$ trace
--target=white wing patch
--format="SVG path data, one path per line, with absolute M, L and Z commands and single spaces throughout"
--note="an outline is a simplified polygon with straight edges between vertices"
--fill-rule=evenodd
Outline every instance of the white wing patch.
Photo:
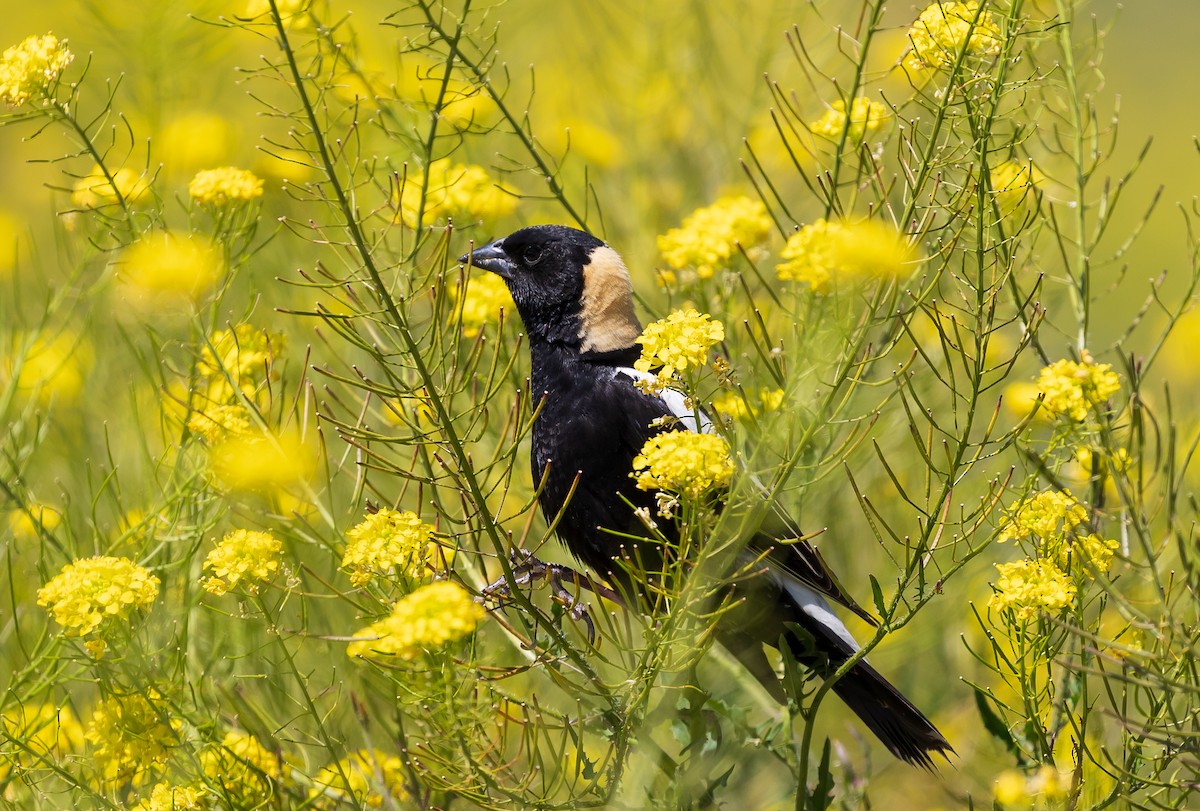
M 671 414 L 677 418 L 682 425 L 692 432 L 713 433 L 713 426 L 711 420 L 700 410 L 688 404 L 687 399 L 683 393 L 675 389 L 665 388 L 659 391 L 657 395 Z M 656 379 L 655 375 L 628 367 L 617 367 L 614 374 L 622 374 L 636 381 L 647 381 Z M 696 421 L 699 414 L 699 422 Z
M 857 651 L 860 647 L 850 633 L 847 627 L 833 612 L 828 602 L 817 592 L 803 584 L 788 577 L 780 577 L 783 586 L 798 604 L 805 614 L 849 645 L 852 651 Z

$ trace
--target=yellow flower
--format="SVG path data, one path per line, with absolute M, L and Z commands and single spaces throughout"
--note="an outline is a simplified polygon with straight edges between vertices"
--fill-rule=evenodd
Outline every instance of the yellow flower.
M 40 335 L 31 339 L 19 333 L 12 336 L 16 348 L 0 360 L 0 382 L 13 383 L 21 396 L 35 399 L 45 406 L 52 402 L 71 403 L 82 393 L 93 360 L 91 348 L 74 332 L 63 331 L 51 336 Z
M 1018 381 L 1007 385 L 1003 391 L 1003 402 L 1008 411 L 1015 417 L 1019 419 L 1024 419 L 1039 405 L 1038 400 L 1041 392 L 1036 384 L 1026 381 Z M 1039 409 L 1038 416 L 1044 419 L 1047 415 L 1047 411 Z
M 66 756 L 79 751 L 83 748 L 84 734 L 82 726 L 68 706 L 52 704 L 20 704 L 15 707 L 4 711 L 1 721 L 5 736 L 22 744 L 8 756 L 0 756 L 0 780 L 7 778 L 13 769 L 20 770 L 36 769 L 44 765 L 41 761 L 46 760 L 61 763 Z
M 1077 591 L 1074 582 L 1054 564 L 1043 560 L 1023 560 L 1018 562 L 997 564 L 999 575 L 994 587 L 995 591 L 989 600 L 989 606 L 1001 611 L 1012 610 L 1017 620 L 1024 620 L 1034 616 L 1041 610 L 1049 612 L 1057 611 L 1071 604 Z
M 31 503 L 23 509 L 15 509 L 8 512 L 7 523 L 10 532 L 16 540 L 32 541 L 38 539 L 41 532 L 53 533 L 56 528 L 61 524 L 62 518 L 61 514 L 55 509 L 46 505 Z
M 144 798 L 136 805 L 131 807 L 131 811 L 204 811 L 210 807 L 210 799 L 205 789 L 201 787 L 189 787 L 173 786 L 168 783 L 160 782 L 154 786 L 149 796 Z
M 214 333 L 202 349 L 197 366 L 197 374 L 208 386 L 207 397 L 216 404 L 235 401 L 233 387 L 239 389 L 242 395 L 252 400 L 268 379 L 279 377 L 275 366 L 286 346 L 286 338 L 282 333 L 270 332 L 244 322 L 229 330 L 221 330 Z
M 81 178 L 74 184 L 71 200 L 74 207 L 82 209 L 96 209 L 108 206 L 117 205 L 120 199 L 131 205 L 141 202 L 148 196 L 150 187 L 148 181 L 132 169 L 122 167 L 113 172 L 111 181 L 106 176 L 101 166 L 96 163 L 88 175 Z
M 218 483 L 227 490 L 246 491 L 268 491 L 293 485 L 309 480 L 316 468 L 316 456 L 299 435 L 293 432 L 273 433 L 255 432 L 247 435 L 231 436 L 211 448 L 209 455 L 210 467 Z
M 278 794 L 279 790 L 277 785 L 285 781 L 284 763 L 280 755 L 267 749 L 253 735 L 235 730 L 227 733 L 220 744 L 209 747 L 200 754 L 200 767 L 206 776 L 220 785 L 224 793 L 237 800 L 235 807 L 259 808 L 265 806 L 268 799 Z
M 967 2 L 947 2 L 941 0 L 926 7 L 908 31 L 910 50 L 904 59 L 904 65 L 911 71 L 926 69 L 946 69 L 952 67 L 962 51 L 969 55 L 988 56 L 998 54 L 1001 47 L 1001 32 L 995 16 L 989 11 L 980 12 L 980 3 L 975 0 Z
M 1098 408 L 1120 390 L 1120 379 L 1109 364 L 1097 364 L 1085 349 L 1081 354 L 1081 361 L 1060 360 L 1042 369 L 1037 382 L 1038 390 L 1044 394 L 1043 407 L 1048 413 L 1064 417 L 1075 422 L 1083 422 L 1092 409 Z
M 190 197 L 198 203 L 216 206 L 223 206 L 238 202 L 248 202 L 262 196 L 263 190 L 263 180 L 250 171 L 228 166 L 198 172 L 189 183 L 188 190 Z
M 40 101 L 48 98 L 51 89 L 61 74 L 73 59 L 73 54 L 66 48 L 66 40 L 59 40 L 50 33 L 42 36 L 31 35 L 18 44 L 6 49 L 0 59 L 0 98 L 11 106 L 18 106 L 35 97 Z
M 782 389 L 769 389 L 763 388 L 759 390 L 756 405 L 751 402 L 748 395 L 738 391 L 726 391 L 712 401 L 712 409 L 716 412 L 733 420 L 743 420 L 751 416 L 756 416 L 762 413 L 777 410 L 783 402 L 784 394 Z
M 1030 798 L 1026 778 L 1020 770 L 1014 769 L 1007 769 L 1000 773 L 995 780 L 993 792 L 995 800 L 1002 806 L 1028 805 Z
M 401 512 L 385 508 L 367 516 L 364 520 L 347 532 L 348 541 L 341 566 L 350 571 L 351 581 L 354 586 L 364 586 L 376 575 L 388 575 L 398 568 L 409 578 L 423 578 L 445 568 L 447 564 L 445 552 L 433 537 L 434 527 L 421 521 L 414 512 Z
M 717 270 L 730 267 L 739 255 L 739 247 L 748 251 L 763 243 L 773 225 L 762 202 L 743 196 L 727 196 L 706 207 L 699 208 L 686 217 L 680 227 L 672 229 L 657 238 L 657 247 L 667 265 L 675 271 L 693 267 L 697 277 L 703 279 L 711 278 Z M 674 282 L 675 277 L 673 273 L 669 278 Z
M 893 228 L 878 221 L 848 222 L 831 222 L 821 219 L 801 228 L 790 237 L 780 255 L 786 261 L 775 267 L 780 280 L 806 282 L 815 293 L 823 293 L 828 291 L 834 279 L 882 278 L 899 277 L 908 274 L 916 257 L 914 248 L 903 235 Z
M 462 335 L 466 338 L 475 338 L 485 324 L 497 322 L 503 312 L 511 315 L 515 310 L 515 306 L 504 280 L 495 274 L 488 273 L 471 276 L 462 286 L 454 289 L 454 299 L 461 299 L 461 313 Z
M 216 282 L 224 271 L 224 262 L 217 250 L 203 238 L 170 231 L 149 233 L 126 249 L 115 265 L 115 271 L 125 293 L 136 305 L 148 309 L 159 306 L 198 301 Z
M 1091 575 L 1091 567 L 1102 573 L 1106 573 L 1119 546 L 1117 540 L 1101 538 L 1094 533 L 1072 537 L 1058 549 L 1057 564 L 1067 571 L 1075 570 L 1082 578 Z M 1088 565 L 1081 567 L 1071 567 L 1072 562 L 1083 561 Z
M 1043 175 L 1033 166 L 1032 162 L 1020 162 L 1009 160 L 992 167 L 990 173 L 990 189 L 1002 214 L 1009 214 L 1019 209 L 1025 204 L 1035 199 L 1035 190 L 1044 180 Z
M 999 542 L 1036 536 L 1045 542 L 1062 538 L 1065 534 L 1087 522 L 1087 510 L 1068 493 L 1059 491 L 1045 491 L 1029 497 L 1012 510 L 998 537 Z
M 357 632 L 347 651 L 350 657 L 395 657 L 406 660 L 412 659 L 423 650 L 435 649 L 470 635 L 487 614 L 460 585 L 446 581 L 440 581 L 422 587 L 397 602 L 389 616 Z
M 885 105 L 860 96 L 853 100 L 849 115 L 847 115 L 845 101 L 841 99 L 834 101 L 820 119 L 813 123 L 809 129 L 815 134 L 836 141 L 841 139 L 843 133 L 848 127 L 847 142 L 851 145 L 861 143 L 866 135 L 879 129 L 890 117 L 890 111 Z
M 710 489 L 727 487 L 735 471 L 728 443 L 719 435 L 695 433 L 690 431 L 673 431 L 658 434 L 647 441 L 633 461 L 633 476 L 639 489 L 668 491 L 697 499 Z
M 240 405 L 211 405 L 200 411 L 194 412 L 188 421 L 188 430 L 202 437 L 211 445 L 215 445 L 227 439 L 244 437 L 253 432 L 254 427 L 247 409 Z
M 406 802 L 410 798 L 405 784 L 406 776 L 402 760 L 396 754 L 389 754 L 377 749 L 361 749 L 340 760 L 337 764 L 323 767 L 313 779 L 314 787 L 309 794 L 315 809 L 338 809 L 350 804 L 372 808 L 389 808 Z
M 38 592 L 38 605 L 49 608 L 56 622 L 63 627 L 67 636 L 85 636 L 126 618 L 135 610 L 151 606 L 157 599 L 160 581 L 145 568 L 125 558 L 99 556 L 77 560 L 68 564 Z
M 182 177 L 208 166 L 218 165 L 228 160 L 236 136 L 229 122 L 221 116 L 214 113 L 202 111 L 191 111 L 174 118 L 164 126 L 158 139 L 158 154 L 164 156 L 164 168 L 174 176 Z
M 202 578 L 201 584 L 204 589 L 219 596 L 241 584 L 249 594 L 257 594 L 262 585 L 271 581 L 279 571 L 281 563 L 282 542 L 267 532 L 239 529 L 227 534 L 206 557 L 203 566 L 204 571 L 211 572 L 211 576 Z
M 411 169 L 402 188 L 399 202 L 400 210 L 397 218 L 410 228 L 415 228 L 419 220 L 428 225 L 441 218 L 463 215 L 473 220 L 488 220 L 506 216 L 515 210 L 518 200 L 515 190 L 493 179 L 484 168 L 476 165 L 453 164 L 447 157 L 430 163 L 428 182 L 423 191 L 421 184 L 422 176 L 419 170 Z M 424 216 L 420 217 L 424 190 Z
M 182 721 L 167 718 L 165 706 L 156 692 L 152 691 L 147 696 L 133 695 L 104 699 L 95 707 L 86 731 L 86 738 L 92 745 L 92 755 L 105 780 L 114 783 L 142 783 L 151 770 L 165 763 L 172 749 L 178 744 L 178 732 L 182 727 Z
M 0 280 L 7 278 L 17 264 L 19 256 L 24 256 L 27 252 L 22 245 L 24 238 L 24 225 L 14 213 L 0 209 Z
M 647 372 L 658 365 L 664 367 L 664 372 L 672 371 L 681 373 L 691 367 L 703 366 L 707 362 L 710 349 L 725 338 L 723 323 L 693 309 L 674 311 L 665 318 L 649 324 L 635 341 L 642 346 L 641 357 L 633 364 L 638 371 Z

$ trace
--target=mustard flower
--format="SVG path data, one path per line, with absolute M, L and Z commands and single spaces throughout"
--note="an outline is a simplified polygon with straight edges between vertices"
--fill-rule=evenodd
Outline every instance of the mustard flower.
M 387 575 L 397 568 L 407 577 L 418 579 L 432 574 L 446 566 L 443 550 L 433 536 L 434 527 L 421 521 L 415 513 L 407 511 L 402 512 L 384 508 L 370 515 L 347 532 L 348 543 L 343 557 L 342 568 L 350 571 L 351 581 L 354 586 L 365 586 L 375 575 Z
M 250 413 L 243 405 L 212 405 L 193 413 L 188 421 L 188 430 L 202 437 L 212 446 L 231 438 L 242 438 L 252 433 L 254 426 L 250 418 Z
M 278 754 L 269 750 L 253 735 L 237 730 L 227 732 L 221 743 L 205 749 L 200 755 L 200 768 L 207 777 L 220 785 L 224 793 L 238 801 L 237 807 L 263 807 L 271 797 L 278 795 L 278 785 L 285 781 L 286 774 L 282 757 Z
M 73 207 L 84 209 L 95 209 L 118 204 L 120 199 L 131 205 L 141 202 L 149 195 L 150 186 L 146 179 L 132 169 L 122 167 L 113 172 L 110 180 L 100 165 L 95 164 L 88 175 L 77 180 L 73 188 L 71 199 Z
M 248 170 L 227 166 L 218 168 L 200 171 L 190 180 L 188 188 L 189 196 L 198 203 L 216 206 L 224 206 L 234 203 L 251 201 L 263 195 L 263 180 Z
M 1083 422 L 1093 409 L 1097 409 L 1120 390 L 1120 379 L 1109 364 L 1097 364 L 1089 353 L 1084 349 L 1079 362 L 1066 359 L 1060 360 L 1042 369 L 1037 380 L 1037 387 L 1044 396 L 1043 407 L 1048 413 L 1064 417 L 1072 422 Z
M 1028 381 L 1019 381 L 1008 384 L 1003 391 L 1003 401 L 1006 408 L 1013 416 L 1019 419 L 1025 419 L 1039 404 L 1038 399 L 1041 393 L 1036 384 Z M 1040 418 L 1046 418 L 1047 414 L 1044 410 L 1039 409 L 1038 414 Z
M 33 399 L 46 406 L 53 402 L 68 404 L 74 402 L 82 393 L 93 362 L 93 350 L 79 335 L 68 329 L 51 336 L 44 334 L 32 338 L 20 333 L 12 335 L 14 349 L 0 358 L 0 383 L 13 383 L 21 396 Z
M 1009 214 L 1019 209 L 1027 202 L 1034 198 L 1034 190 L 1044 181 L 1044 177 L 1031 162 L 1020 162 L 1009 160 L 992 167 L 989 174 L 990 189 L 1002 214 Z
M 890 110 L 883 104 L 860 96 L 853 100 L 849 114 L 847 114 L 845 101 L 841 99 L 835 100 L 821 118 L 812 124 L 810 129 L 814 134 L 836 141 L 841 139 L 843 133 L 848 127 L 847 141 L 851 144 L 861 143 L 867 134 L 877 131 L 890 117 Z
M 1056 561 L 1064 571 L 1075 571 L 1081 576 L 1085 577 L 1091 574 L 1093 569 L 1105 574 L 1110 568 L 1112 560 L 1119 546 L 1116 540 L 1103 538 L 1093 533 L 1074 536 L 1058 547 Z M 1084 566 L 1072 566 L 1072 563 L 1082 563 Z
M 664 372 L 672 371 L 681 373 L 689 368 L 702 366 L 707 362 L 709 352 L 714 345 L 724 340 L 725 336 L 723 324 L 693 309 L 674 311 L 666 317 L 648 325 L 635 341 L 642 346 L 641 357 L 633 364 L 638 371 L 647 372 L 658 365 L 664 367 Z
M 1055 612 L 1071 604 L 1076 594 L 1076 587 L 1072 579 L 1051 562 L 1043 560 L 1024 560 L 1016 562 L 996 564 L 1000 574 L 994 586 L 995 590 L 989 601 L 989 606 L 1001 611 L 1012 609 L 1017 620 L 1026 620 L 1036 615 L 1039 610 Z
M 712 410 L 732 420 L 741 420 L 764 413 L 777 410 L 782 404 L 784 397 L 783 389 L 773 389 L 761 388 L 758 392 L 757 401 L 751 400 L 748 393 L 743 393 L 736 391 L 726 391 L 712 401 Z
M 164 156 L 164 170 L 179 178 L 203 169 L 226 162 L 237 140 L 237 136 L 231 124 L 225 117 L 209 111 L 191 110 L 174 117 L 165 123 L 158 137 L 158 154 Z
M 271 332 L 244 322 L 233 328 L 214 332 L 207 345 L 202 347 L 196 370 L 201 379 L 208 384 L 207 397 L 215 402 L 224 402 L 236 399 L 232 387 L 238 388 L 243 396 L 252 399 L 260 387 L 270 378 L 279 376 L 274 364 L 281 356 L 286 346 L 286 337 L 281 333 Z
M 114 266 L 117 277 L 128 296 L 138 305 L 152 307 L 162 303 L 195 302 L 215 284 L 224 270 L 224 263 L 216 248 L 201 237 L 175 232 L 161 231 L 147 234 L 125 250 Z
M 694 267 L 697 278 L 710 279 L 718 269 L 728 268 L 738 256 L 739 247 L 748 251 L 762 244 L 769 234 L 772 224 L 763 202 L 743 196 L 726 196 L 709 206 L 698 209 L 686 217 L 680 227 L 672 229 L 657 238 L 657 247 L 665 263 L 675 271 Z
M 475 220 L 490 220 L 511 214 L 516 208 L 517 201 L 516 190 L 493 179 L 484 168 L 476 165 L 453 164 L 447 157 L 430 163 L 428 174 L 428 184 L 422 189 L 420 172 L 410 172 L 400 195 L 398 219 L 412 229 L 420 221 L 429 224 L 438 219 L 463 215 Z M 420 217 L 423 196 L 424 216 Z
M 350 657 L 394 657 L 410 661 L 423 650 L 436 649 L 471 634 L 487 614 L 460 585 L 446 581 L 438 581 L 422 587 L 396 602 L 390 615 L 355 634 L 347 652 Z
M 1007 769 L 997 775 L 993 788 L 993 795 L 996 802 L 1002 806 L 1019 806 L 1028 807 L 1031 800 L 1027 780 L 1023 772 L 1017 769 Z
M 218 485 L 227 490 L 240 491 L 272 491 L 296 485 L 310 479 L 316 468 L 317 460 L 313 451 L 297 433 L 288 431 L 278 433 L 257 431 L 246 435 L 227 437 L 209 450 L 209 467 Z
M 18 44 L 6 49 L 0 59 L 0 96 L 9 106 L 18 106 L 32 99 L 45 100 L 54 84 L 73 59 L 73 55 L 66 47 L 67 43 L 49 33 L 41 36 L 31 35 Z
M 56 622 L 63 627 L 67 636 L 85 636 L 128 618 L 133 611 L 153 605 L 158 595 L 160 581 L 145 568 L 123 557 L 97 556 L 78 560 L 68 564 L 38 592 L 38 605 L 49 608 Z
M 503 279 L 493 273 L 474 275 L 459 288 L 455 289 L 454 298 L 461 301 L 461 313 L 462 335 L 466 338 L 475 338 L 485 324 L 498 322 L 502 312 L 512 314 L 515 310 L 515 305 Z
M 340 760 L 335 764 L 322 768 L 313 779 L 314 787 L 310 793 L 313 808 L 334 810 L 352 804 L 368 808 L 389 808 L 406 802 L 410 796 L 406 787 L 406 775 L 402 760 L 399 756 L 376 749 L 361 749 Z
M 780 256 L 786 261 L 775 266 L 780 280 L 806 283 L 816 293 L 828 292 L 835 278 L 859 279 L 864 278 L 894 278 L 909 274 L 916 257 L 915 250 L 905 237 L 895 229 L 878 221 L 867 221 L 855 223 L 831 221 L 820 219 L 791 234 Z
M 207 555 L 203 564 L 204 571 L 212 574 L 201 579 L 201 586 L 210 593 L 220 596 L 241 585 L 249 594 L 257 594 L 263 584 L 268 583 L 278 574 L 281 564 L 282 541 L 267 532 L 240 529 L 228 533 Z
M 86 731 L 86 739 L 92 746 L 92 754 L 95 762 L 105 780 L 115 783 L 142 783 L 150 771 L 166 762 L 172 749 L 177 745 L 182 722 L 177 719 L 169 719 L 157 693 L 152 691 L 147 695 L 131 695 L 104 699 L 94 709 Z
M 37 539 L 41 532 L 53 533 L 56 528 L 61 524 L 62 516 L 57 510 L 46 505 L 31 503 L 25 507 L 12 510 L 8 513 L 6 522 L 10 533 L 16 540 L 31 541 Z
M 61 763 L 66 756 L 81 751 L 84 743 L 84 732 L 82 726 L 67 705 L 45 704 L 20 704 L 4 711 L 0 719 L 4 735 L 12 740 L 21 742 L 21 747 L 6 755 L 0 755 L 0 780 L 7 778 L 13 769 L 21 770 L 37 768 L 39 760 L 48 760 Z
M 999 542 L 1036 536 L 1044 540 L 1057 539 L 1087 522 L 1087 510 L 1068 493 L 1059 491 L 1044 491 L 1027 498 L 1011 511 L 998 537 Z
M 639 489 L 668 491 L 696 499 L 711 489 L 727 487 L 732 478 L 734 467 L 729 446 L 725 439 L 715 434 L 704 434 L 687 431 L 673 431 L 658 434 L 647 441 L 633 461 L 633 476 Z
M 205 811 L 211 807 L 211 798 L 203 787 L 172 786 L 170 783 L 160 782 L 153 787 L 149 795 L 131 807 L 131 811 Z
M 976 0 L 965 2 L 947 2 L 940 0 L 925 8 L 908 32 L 910 49 L 904 58 L 904 64 L 909 70 L 946 69 L 953 65 L 963 51 L 968 55 L 987 56 L 998 54 L 1001 48 L 1001 32 L 995 16 L 989 11 L 980 12 L 980 3 Z

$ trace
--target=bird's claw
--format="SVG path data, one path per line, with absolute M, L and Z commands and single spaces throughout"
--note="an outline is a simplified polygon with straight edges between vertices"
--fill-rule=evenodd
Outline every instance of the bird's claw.
M 526 549 L 513 549 L 509 557 L 512 570 L 512 578 L 501 577 L 483 588 L 482 595 L 485 599 L 504 600 L 512 596 L 512 586 L 528 586 L 539 580 L 545 580 L 550 587 L 552 600 L 566 608 L 570 617 L 577 622 L 582 622 L 586 629 L 589 644 L 594 644 L 596 636 L 595 626 L 586 606 L 577 596 L 579 589 L 584 588 L 615 601 L 620 601 L 615 591 L 564 565 L 547 563 L 537 558 Z M 574 593 L 564 585 L 564 579 L 577 587 Z

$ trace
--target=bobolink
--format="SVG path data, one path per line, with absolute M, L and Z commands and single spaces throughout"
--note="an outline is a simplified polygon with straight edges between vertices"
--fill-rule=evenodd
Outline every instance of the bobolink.
M 565 226 L 527 227 L 460 258 L 461 262 L 498 274 L 507 284 L 527 333 L 531 357 L 531 386 L 539 409 L 532 429 L 532 478 L 543 486 L 538 501 L 548 521 L 557 521 L 557 533 L 575 557 L 626 594 L 637 594 L 639 579 L 661 562 L 661 552 L 639 515 L 655 510 L 655 494 L 637 488 L 632 478 L 633 461 L 649 438 L 666 429 L 712 430 L 704 416 L 690 409 L 677 391 L 648 394 L 634 384 L 649 376 L 632 368 L 641 351 L 635 342 L 643 330 L 635 314 L 630 276 L 619 255 L 598 238 Z M 722 620 L 715 631 L 718 641 L 735 655 L 777 700 L 785 701 L 786 693 L 766 658 L 763 645 L 778 646 L 784 639 L 796 660 L 827 678 L 859 648 L 826 599 L 841 604 L 875 625 L 875 620 L 842 590 L 817 552 L 782 515 L 777 533 L 765 525 L 747 543 L 743 562 L 762 558 L 765 571 L 736 585 L 744 606 L 741 621 Z M 935 726 L 866 661 L 861 659 L 832 688 L 898 759 L 931 768 L 931 753 L 953 751 Z

